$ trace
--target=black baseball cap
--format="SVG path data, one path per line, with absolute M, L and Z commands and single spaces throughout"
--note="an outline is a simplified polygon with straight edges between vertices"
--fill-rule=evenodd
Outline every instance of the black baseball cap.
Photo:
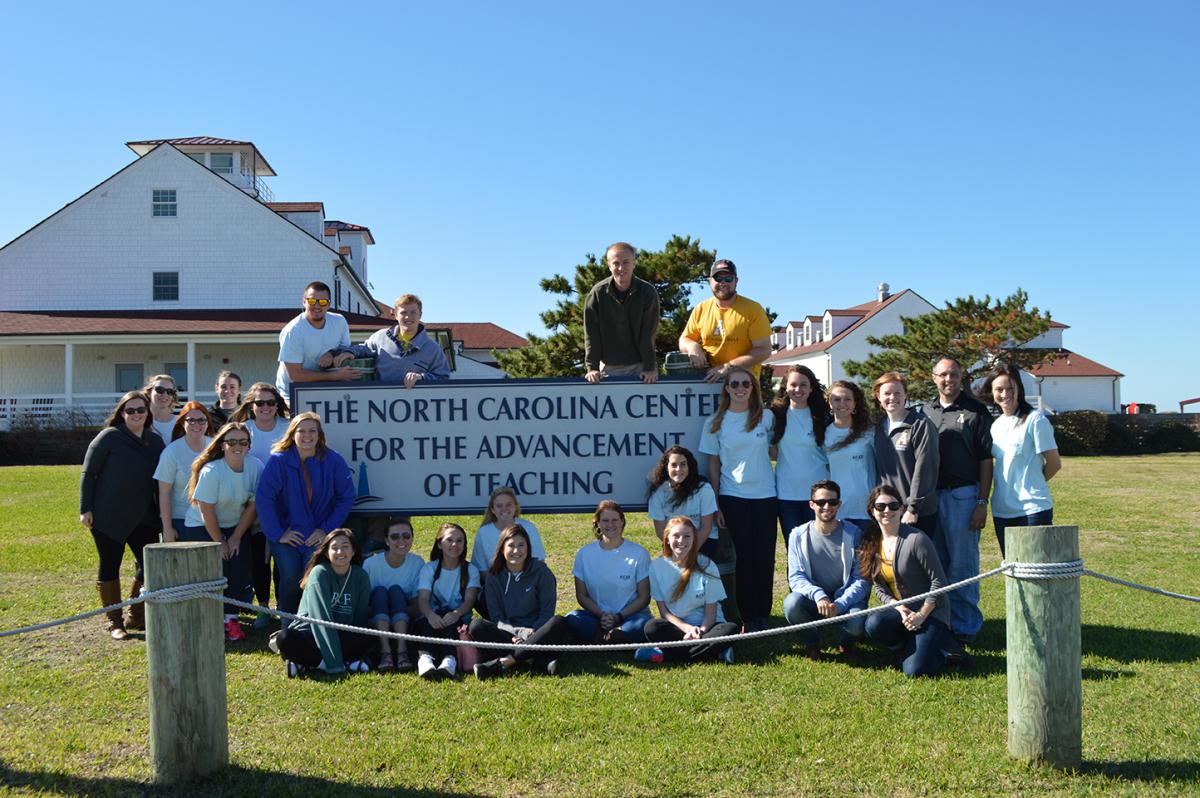
M 737 269 L 735 264 L 730 260 L 726 259 L 722 259 L 714 262 L 714 263 L 710 270 L 710 278 L 721 272 L 729 272 L 737 276 Z

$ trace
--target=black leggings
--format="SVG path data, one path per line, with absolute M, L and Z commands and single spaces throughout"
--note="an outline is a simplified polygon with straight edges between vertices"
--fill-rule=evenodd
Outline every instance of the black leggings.
M 279 634 L 276 639 L 281 656 L 285 659 L 310 668 L 320 667 L 323 659 L 311 629 L 288 629 Z M 337 630 L 342 650 L 342 659 L 347 663 L 365 659 L 366 654 L 375 639 L 369 635 Z
M 529 644 L 557 645 L 571 642 L 571 635 L 566 620 L 560 616 L 553 616 L 544 624 L 535 630 L 525 642 Z M 550 661 L 558 657 L 560 653 L 549 651 L 532 651 L 517 649 L 508 652 L 498 649 L 479 649 L 481 662 L 510 655 L 520 663 L 530 663 L 536 668 L 543 668 Z M 489 620 L 478 618 L 471 622 L 469 629 L 471 638 L 478 641 L 493 643 L 510 643 L 513 636 Z
M 265 535 L 261 531 L 255 530 L 246 536 L 249 540 L 252 561 L 251 563 L 253 594 L 248 600 L 252 600 L 255 596 L 259 605 L 268 607 L 272 589 L 272 571 L 274 570 L 273 582 L 276 587 L 275 592 L 277 596 L 279 578 L 278 569 L 273 569 L 269 549 Z
M 144 571 L 143 550 L 146 545 L 158 541 L 158 528 L 149 524 L 144 523 L 136 526 L 125 540 L 116 540 L 93 528 L 91 531 L 99 557 L 97 581 L 103 582 L 119 580 L 124 551 L 127 545 L 133 555 L 135 562 L 135 579 L 144 582 Z
M 409 633 L 413 635 L 428 637 L 437 637 L 455 641 L 459 638 L 458 631 L 459 623 L 440 629 L 434 629 L 424 615 L 419 615 L 410 622 Z M 451 645 L 440 645 L 421 642 L 416 644 L 420 655 L 428 655 L 436 659 L 447 656 L 457 656 L 459 647 Z
M 773 586 L 775 566 L 777 515 L 777 498 L 748 499 L 721 495 L 718 501 L 736 552 L 736 580 L 737 604 L 743 619 L 747 621 L 764 620 L 770 616 L 773 605 Z
M 730 647 L 731 643 L 707 643 L 702 641 L 706 638 L 731 635 L 739 633 L 739 626 L 729 622 L 722 622 L 714 625 L 695 645 L 688 647 L 684 646 L 672 647 L 663 649 L 664 659 L 678 661 L 685 660 L 696 661 L 716 659 L 725 649 Z M 648 642 L 670 642 L 683 640 L 683 632 L 667 620 L 660 618 L 653 618 L 645 624 L 644 631 Z

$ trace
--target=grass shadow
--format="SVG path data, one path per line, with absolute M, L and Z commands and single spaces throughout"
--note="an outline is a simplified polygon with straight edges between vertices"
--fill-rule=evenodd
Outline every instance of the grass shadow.
M 1192 760 L 1132 760 L 1115 762 L 1093 761 L 1083 761 L 1079 772 L 1089 775 L 1100 775 L 1125 781 L 1143 781 L 1147 782 L 1176 781 L 1193 782 L 1200 781 L 1200 761 Z
M 25 789 L 43 794 L 103 796 L 157 796 L 176 798 L 254 795 L 258 798 L 271 798 L 275 796 L 382 798 L 393 796 L 412 796 L 416 798 L 474 798 L 482 793 L 450 792 L 409 787 L 400 783 L 387 787 L 376 787 L 309 776 L 304 776 L 233 766 L 218 774 L 191 783 L 166 786 L 125 778 L 80 776 L 52 771 L 18 770 L 0 759 L 0 784 L 7 788 Z
M 1125 663 L 1144 661 L 1167 663 L 1191 662 L 1200 659 L 1200 636 L 1181 633 L 1092 624 L 1081 624 L 1082 654 L 1102 657 Z M 972 652 L 1002 652 L 1006 646 L 1005 620 L 1001 618 L 985 619 L 982 629 L 970 648 Z

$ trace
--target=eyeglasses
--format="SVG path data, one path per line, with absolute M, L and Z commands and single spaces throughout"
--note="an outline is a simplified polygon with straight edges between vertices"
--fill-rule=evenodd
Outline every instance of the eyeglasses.
M 201 417 L 188 417 L 184 419 L 184 424 L 197 425 L 208 425 L 208 419 Z
M 838 507 L 841 503 L 840 499 L 812 499 L 811 502 L 818 507 L 823 508 L 828 506 L 831 507 Z
M 325 298 L 305 297 L 304 302 L 310 307 L 314 306 L 325 307 L 330 304 L 330 300 Z
M 148 412 L 148 408 L 144 406 L 127 406 L 121 411 L 126 415 L 140 415 Z
M 274 407 L 277 405 L 277 401 L 273 399 L 267 400 L 254 400 L 252 404 L 256 407 L 261 407 L 265 406 L 270 407 Z
M 152 391 L 157 394 L 161 394 L 176 395 L 177 393 L 176 389 L 162 386 L 153 386 Z
M 718 283 L 727 284 L 735 282 L 737 279 L 736 275 L 725 273 L 712 276 L 710 279 Z
M 902 506 L 900 502 L 896 501 L 889 502 L 876 502 L 873 506 L 878 513 L 886 510 L 891 511 L 898 511 Z
M 233 439 L 227 438 L 222 442 L 225 446 L 233 448 L 235 447 L 240 448 L 250 446 L 250 440 L 247 438 L 241 438 Z
M 749 388 L 754 384 L 749 380 L 731 380 L 726 384 L 730 387 L 736 389 L 742 389 Z
M 389 533 L 387 536 L 388 539 L 393 541 L 406 540 L 412 539 L 413 535 L 411 532 L 401 532 L 399 533 Z

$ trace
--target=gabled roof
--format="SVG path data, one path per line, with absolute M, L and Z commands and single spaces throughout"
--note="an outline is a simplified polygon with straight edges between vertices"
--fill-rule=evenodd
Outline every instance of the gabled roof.
M 450 322 L 446 323 L 422 321 L 427 328 L 450 329 L 454 340 L 463 341 L 463 349 L 511 349 L 524 347 L 529 344 L 526 339 L 490 322 L 468 322 L 460 323 Z
M 857 316 L 864 316 L 868 311 L 856 309 L 831 309 L 826 312 L 833 316 L 840 316 L 844 317 Z M 824 317 L 815 317 L 819 319 Z M 880 303 L 874 303 L 877 305 Z
M 792 320 L 794 321 L 789 321 L 784 325 L 785 327 L 789 326 L 794 327 L 802 327 L 805 321 L 801 320 Z
M 277 176 L 276 173 L 253 142 L 249 141 L 232 140 L 205 136 L 186 137 L 126 142 L 126 145 L 140 157 L 145 155 L 161 144 L 168 144 L 175 146 L 249 146 L 254 150 L 256 157 L 262 168 L 256 170 L 256 174 L 267 176 Z
M 368 227 L 345 222 L 337 220 L 325 220 L 325 236 L 332 236 L 337 235 L 340 231 L 355 232 L 365 232 L 366 236 L 366 240 L 368 244 L 375 244 L 372 233 Z
M 1025 369 L 1036 377 L 1123 377 L 1122 373 L 1101 364 L 1083 356 L 1065 349 L 1056 349 L 1053 360 Z M 1035 352 L 1048 350 L 1028 350 Z
M 809 315 L 805 317 L 805 321 L 822 321 L 824 316 L 819 315 Z
M 796 357 L 826 351 L 844 339 L 852 332 L 874 315 L 908 293 L 916 294 L 909 289 L 905 289 L 892 295 L 881 301 L 873 301 L 861 304 L 849 309 L 831 309 L 826 312 L 838 316 L 857 316 L 856 320 L 832 338 L 815 342 L 806 346 L 780 349 L 770 355 L 764 362 L 769 365 L 780 360 L 791 360 Z
M 272 210 L 281 213 L 318 212 L 324 214 L 324 206 L 322 202 L 266 202 L 265 205 Z

